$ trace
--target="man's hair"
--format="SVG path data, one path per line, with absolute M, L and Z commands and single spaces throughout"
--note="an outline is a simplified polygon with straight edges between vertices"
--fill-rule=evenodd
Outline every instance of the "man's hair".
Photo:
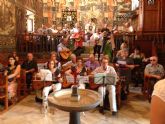
M 101 60 L 101 61 L 106 60 L 110 61 L 108 60 L 110 60 L 108 55 L 104 55 Z

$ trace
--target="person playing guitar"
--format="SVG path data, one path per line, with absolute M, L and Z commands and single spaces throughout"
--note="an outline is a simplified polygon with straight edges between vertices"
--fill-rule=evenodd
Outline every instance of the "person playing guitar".
M 77 85 L 77 81 L 75 80 L 77 80 L 77 76 L 79 75 L 82 76 L 86 76 L 87 74 L 87 70 L 85 66 L 83 64 L 83 59 L 79 57 L 78 59 L 77 57 L 77 60 L 76 65 L 74 65 L 71 67 L 72 68 L 65 72 L 66 77 L 67 76 L 73 76 L 74 78 L 74 83 L 70 83 L 66 81 L 64 81 L 63 86 L 64 88 L 69 87 L 72 85 Z M 85 85 L 83 84 L 79 84 L 79 87 L 83 89 L 85 89 Z
M 78 27 L 77 31 L 78 29 L 78 32 L 72 34 L 71 39 L 74 39 L 75 43 L 74 41 L 74 46 L 75 48 L 74 53 L 77 55 L 75 56 L 80 56 L 80 55 L 83 51 L 83 47 L 82 49 L 83 45 L 84 37 L 84 33 L 85 32 L 81 31 L 81 27 Z
M 68 42 L 68 40 L 70 36 L 68 35 L 66 36 L 61 39 L 61 43 L 57 45 L 59 46 L 57 46 L 59 57 L 60 55 L 60 59 L 65 60 L 66 60 L 70 57 L 71 53 L 70 49 L 66 47 L 66 46 Z

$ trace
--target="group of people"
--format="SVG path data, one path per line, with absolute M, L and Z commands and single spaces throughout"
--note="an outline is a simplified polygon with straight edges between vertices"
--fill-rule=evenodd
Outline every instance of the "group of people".
M 52 85 L 48 86 L 43 89 L 43 99 L 47 99 L 49 92 L 53 90 L 55 92 L 64 88 L 70 88 L 75 83 L 68 83 L 65 76 L 72 76 L 74 77 L 79 75 L 82 76 L 89 76 L 90 83 L 84 83 L 78 84 L 79 88 L 85 89 L 86 88 L 97 90 L 101 95 L 103 101 L 105 97 L 107 91 L 109 92 L 109 96 L 110 110 L 112 111 L 112 115 L 116 115 L 117 111 L 116 94 L 116 89 L 115 85 L 117 81 L 124 77 L 124 80 L 122 86 L 122 91 L 124 95 L 129 95 L 129 85 L 131 81 L 131 74 L 136 75 L 134 80 L 137 86 L 139 83 L 136 77 L 144 75 L 138 72 L 143 72 L 145 76 L 150 78 L 150 82 L 151 86 L 149 90 L 150 96 L 151 97 L 154 85 L 159 80 L 163 78 L 165 74 L 164 69 L 162 65 L 158 64 L 158 57 L 154 56 L 147 58 L 145 56 L 141 51 L 140 47 L 136 47 L 133 52 L 134 53 L 129 54 L 129 47 L 127 43 L 123 42 L 119 51 L 112 57 L 112 53 L 115 48 L 113 34 L 108 28 L 106 24 L 105 24 L 104 28 L 100 29 L 96 29 L 96 32 L 86 32 L 85 34 L 81 27 L 76 23 L 75 26 L 71 31 L 66 25 L 63 29 L 63 35 L 57 47 L 57 52 L 51 52 L 49 60 L 45 63 L 44 68 L 48 69 L 52 74 L 52 78 L 53 80 Z M 8 77 L 9 87 L 8 85 L 9 99 L 15 99 L 17 94 L 17 79 L 20 75 L 21 69 L 24 69 L 26 73 L 26 82 L 28 91 L 30 91 L 32 86 L 33 77 L 35 73 L 39 71 L 37 65 L 37 61 L 35 61 L 32 53 L 27 53 L 27 59 L 21 64 L 19 64 L 19 57 L 14 52 L 13 55 L 8 57 L 8 68 L 5 69 L 4 74 Z M 114 77 L 114 85 L 106 85 L 104 86 L 100 84 L 99 85 L 94 83 L 94 76 L 99 73 L 109 74 Z M 81 57 L 81 53 L 84 52 L 83 42 L 93 42 L 94 44 L 93 49 L 94 53 L 90 54 L 88 60 L 86 61 Z M 74 48 L 72 51 L 70 48 L 70 42 L 74 39 Z M 144 68 L 139 70 L 143 62 L 147 62 L 150 61 Z M 101 102 L 100 107 L 100 113 L 103 109 L 103 102 Z M 96 52 L 98 55 L 97 61 L 95 58 Z M 100 57 L 101 53 L 103 53 L 103 57 Z M 114 64 L 109 64 L 112 62 Z

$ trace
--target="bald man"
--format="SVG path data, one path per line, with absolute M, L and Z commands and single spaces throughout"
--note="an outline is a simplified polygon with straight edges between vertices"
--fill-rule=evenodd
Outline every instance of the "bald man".
M 37 71 L 38 69 L 37 64 L 38 63 L 34 60 L 33 55 L 32 53 L 28 53 L 27 56 L 27 60 L 23 62 L 23 65 L 22 63 L 21 68 L 25 70 L 26 72 L 26 82 L 28 91 L 30 91 L 30 85 L 31 87 L 33 73 Z
M 149 79 L 148 89 L 149 95 L 149 100 L 151 99 L 151 95 L 153 90 L 153 88 L 156 82 L 164 77 L 165 72 L 163 66 L 160 64 L 158 64 L 158 58 L 157 56 L 154 56 L 150 57 L 150 63 L 147 65 L 146 66 L 144 72 L 145 77 L 148 77 Z

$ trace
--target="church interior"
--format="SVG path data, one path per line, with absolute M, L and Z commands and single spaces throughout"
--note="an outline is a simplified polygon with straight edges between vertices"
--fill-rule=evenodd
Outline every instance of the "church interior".
M 0 124 L 73 124 L 165 124 L 165 56 L 165 18 L 165 0 L 0 0 Z

